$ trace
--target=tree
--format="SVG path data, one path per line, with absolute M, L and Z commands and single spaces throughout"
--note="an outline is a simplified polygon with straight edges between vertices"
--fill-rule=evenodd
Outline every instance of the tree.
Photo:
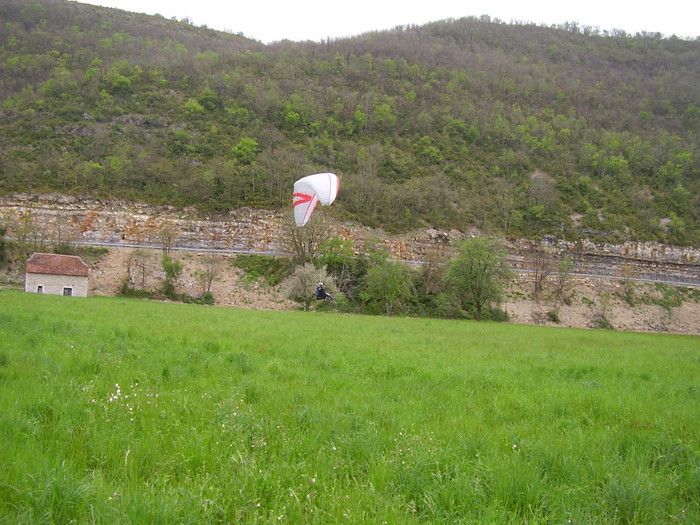
M 414 282 L 417 300 L 426 313 L 431 311 L 436 314 L 441 315 L 438 311 L 440 304 L 444 303 L 445 295 L 443 291 L 446 269 L 444 253 L 441 249 L 431 249 L 426 254 L 424 262 L 416 273 L 416 278 Z
M 160 243 L 164 254 L 169 254 L 174 244 L 177 237 L 177 233 L 175 228 L 173 224 L 167 219 L 163 226 L 160 230 L 158 234 Z
M 249 165 L 253 163 L 260 150 L 260 147 L 258 143 L 255 139 L 248 137 L 242 137 L 232 149 L 232 154 L 239 163 L 245 165 Z
M 373 261 L 362 279 L 359 297 L 368 313 L 376 314 L 383 313 L 391 315 L 404 309 L 412 303 L 415 294 L 412 283 L 412 278 L 407 267 L 401 263 L 392 262 L 387 259 L 388 253 L 383 250 L 373 254 Z
M 175 294 L 174 287 L 175 283 L 183 271 L 183 266 L 181 262 L 173 259 L 171 256 L 166 254 L 162 259 L 162 265 L 165 275 L 163 290 L 164 294 L 169 297 Z
M 302 265 L 313 261 L 319 253 L 320 247 L 331 238 L 333 234 L 332 223 L 317 211 L 304 227 L 297 227 L 294 221 L 293 215 L 289 214 L 284 223 L 282 246 L 285 250 L 291 253 L 295 264 Z
M 511 273 L 506 264 L 506 253 L 497 240 L 483 237 L 476 237 L 465 240 L 459 247 L 458 255 L 449 262 L 446 277 L 446 283 L 447 293 L 458 302 L 463 310 L 472 312 L 476 320 L 481 320 L 484 313 L 502 300 L 504 283 Z
M 209 257 L 204 260 L 204 267 L 195 271 L 194 276 L 196 281 L 202 288 L 202 296 L 208 293 L 211 293 L 212 284 L 217 275 L 217 268 L 216 259 Z
M 330 274 L 334 276 L 338 284 L 345 294 L 348 290 L 353 281 L 354 256 L 353 243 L 352 239 L 343 239 L 335 235 L 334 237 L 322 243 L 319 248 L 318 259 L 319 263 L 323 265 Z
M 534 278 L 533 296 L 536 300 L 542 291 L 546 281 L 554 268 L 554 257 L 551 249 L 538 245 L 535 241 L 531 242 L 530 263 Z
M 634 306 L 635 298 L 635 293 L 634 280 L 636 272 L 634 264 L 630 262 L 627 262 L 623 265 L 622 272 L 623 279 L 621 280 L 622 290 L 622 299 L 626 301 L 630 306 Z
M 633 239 L 695 244 L 700 241 L 700 219 L 697 213 L 700 111 L 695 89 L 700 82 L 697 41 L 626 35 L 606 39 L 566 27 L 533 27 L 472 18 L 439 22 L 410 33 L 401 30 L 336 41 L 333 45 L 267 46 L 247 41 L 247 53 L 230 53 L 238 37 L 146 17 L 130 18 L 127 32 L 120 14 L 67 2 L 0 1 L 3 24 L 0 94 L 3 105 L 0 183 L 3 194 L 63 192 L 179 206 L 195 205 L 201 211 L 221 211 L 243 206 L 286 209 L 293 180 L 313 168 L 335 170 L 345 175 L 340 205 L 332 212 L 368 226 L 404 231 L 430 225 L 464 230 L 473 225 L 510 236 L 524 233 L 578 236 L 568 226 L 571 216 L 593 212 L 591 224 L 580 224 L 595 236 L 627 231 Z M 614 218 L 598 222 L 597 209 Z M 664 216 L 671 220 L 663 229 L 656 225 Z M 592 48 L 599 60 L 588 60 Z
M 119 60 L 113 64 L 104 76 L 104 80 L 108 91 L 113 94 L 126 94 L 131 92 L 133 85 L 139 81 L 143 72 L 139 66 L 133 66 L 125 60 Z
M 12 228 L 19 250 L 20 259 L 26 259 L 32 251 L 40 250 L 43 251 L 46 239 L 46 235 L 43 229 L 36 220 L 32 210 L 29 210 L 24 213 L 20 213 L 18 218 L 12 226 Z
M 503 234 L 508 234 L 515 225 L 518 217 L 517 205 L 518 199 L 517 187 L 515 182 L 501 177 L 494 180 L 490 183 L 491 189 L 491 195 L 494 202 L 493 208 L 495 213 L 494 221 L 500 225 Z
M 559 260 L 555 282 L 554 307 L 556 308 L 560 300 L 566 301 L 565 295 L 569 285 L 573 268 L 573 263 L 570 255 L 567 254 Z
M 73 236 L 70 231 L 68 223 L 68 218 L 64 216 L 59 216 L 56 218 L 55 233 L 54 238 L 56 241 L 54 248 L 54 252 L 58 254 L 73 255 L 76 253 L 76 249 L 72 242 L 73 240 Z
M 141 289 L 145 288 L 147 265 L 150 258 L 148 253 L 145 250 L 137 249 L 130 254 L 127 263 L 127 268 L 129 275 L 129 282 L 136 283 L 136 276 L 139 275 L 141 283 Z

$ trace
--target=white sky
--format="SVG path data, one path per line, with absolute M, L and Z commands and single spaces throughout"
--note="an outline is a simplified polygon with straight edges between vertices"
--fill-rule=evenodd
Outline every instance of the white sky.
M 326 0 L 193 0 L 78 0 L 83 2 L 148 14 L 159 14 L 167 18 L 188 19 L 195 25 L 238 33 L 265 43 L 286 39 L 297 41 L 309 40 L 316 41 L 358 35 L 369 31 L 389 29 L 402 25 L 420 24 L 451 18 L 486 15 L 507 22 L 515 20 L 547 25 L 573 22 L 606 30 L 621 29 L 629 33 L 645 31 L 669 36 L 692 37 L 700 36 L 700 2 L 689 0 L 667 0 L 663 2 L 648 2 L 637 0 L 595 0 L 571 2 L 559 0 L 357 0 L 339 3 Z

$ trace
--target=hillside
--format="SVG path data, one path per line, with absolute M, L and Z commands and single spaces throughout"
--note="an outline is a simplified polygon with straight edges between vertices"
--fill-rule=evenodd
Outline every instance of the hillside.
M 0 199 L 0 218 L 23 217 L 28 221 L 22 230 L 9 230 L 7 264 L 0 265 L 0 284 L 20 289 L 23 279 L 24 253 L 53 250 L 83 254 L 91 264 L 90 295 L 117 296 L 130 276 L 136 296 L 163 299 L 157 292 L 163 288 L 164 273 L 162 263 L 165 226 L 172 232 L 172 257 L 182 264 L 183 271 L 175 283 L 175 292 L 196 299 L 204 294 L 203 274 L 215 276 L 209 286 L 216 306 L 273 310 L 288 310 L 301 308 L 285 296 L 279 284 L 273 284 L 259 275 L 246 273 L 235 261 L 246 253 L 266 254 L 285 252 L 283 214 L 262 210 L 240 209 L 225 215 L 194 220 L 172 206 L 152 207 L 121 202 L 103 202 L 58 195 L 32 196 L 24 195 L 13 200 Z M 507 243 L 509 266 L 515 270 L 506 287 L 501 307 L 510 322 L 576 328 L 611 328 L 617 330 L 700 335 L 700 250 L 647 243 L 628 242 L 619 246 L 588 242 L 544 244 L 521 240 Z M 358 255 L 374 248 L 382 248 L 396 264 L 415 270 L 404 274 L 406 279 L 415 282 L 414 302 L 424 301 L 423 308 L 408 305 L 395 316 L 446 315 L 428 307 L 431 303 L 421 290 L 429 290 L 434 297 L 442 288 L 439 270 L 423 272 L 426 261 L 447 260 L 464 235 L 459 232 L 427 229 L 394 235 L 350 223 L 333 224 L 334 233 L 351 244 Z M 536 268 L 553 270 L 556 261 L 567 255 L 572 259 L 571 278 L 561 279 L 554 273 L 542 278 L 542 290 L 535 295 Z M 338 311 L 364 311 L 356 290 L 351 301 L 332 307 Z M 65 243 L 92 244 L 93 250 L 77 250 Z M 359 275 L 355 284 L 361 288 L 365 283 Z M 542 258 L 547 252 L 553 259 Z
M 0 14 L 0 193 L 55 191 L 197 208 L 202 214 L 247 206 L 271 209 L 287 207 L 292 182 L 301 175 L 326 169 L 340 174 L 344 188 L 332 211 L 337 217 L 396 232 L 431 226 L 465 231 L 473 226 L 512 237 L 536 237 L 547 233 L 568 239 L 653 240 L 696 247 L 700 242 L 700 68 L 700 40 L 689 41 L 652 34 L 630 35 L 577 26 L 545 27 L 466 18 L 318 43 L 283 42 L 269 45 L 182 22 L 60 0 L 2 0 Z

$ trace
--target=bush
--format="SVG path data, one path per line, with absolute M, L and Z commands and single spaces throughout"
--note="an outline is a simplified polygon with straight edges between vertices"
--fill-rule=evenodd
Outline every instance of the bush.
M 137 289 L 132 286 L 128 278 L 127 277 L 119 288 L 116 295 L 118 296 L 131 298 L 150 299 L 154 298 L 157 295 L 153 292 L 145 289 Z
M 287 298 L 303 304 L 305 310 L 308 310 L 315 299 L 315 289 L 318 282 L 323 282 L 326 290 L 337 298 L 338 292 L 335 283 L 332 277 L 327 274 L 325 268 L 316 268 L 312 263 L 309 263 L 297 268 L 292 276 L 287 279 L 282 285 L 282 291 Z
M 239 255 L 232 263 L 233 266 L 243 270 L 253 279 L 262 278 L 272 286 L 276 286 L 292 273 L 293 267 L 290 259 L 285 257 L 278 257 L 250 254 L 252 255 Z
M 493 307 L 486 312 L 484 318 L 492 321 L 501 322 L 506 322 L 509 320 L 509 316 L 507 312 L 502 309 L 497 307 Z
M 109 248 L 101 246 L 91 246 L 89 245 L 82 248 L 82 253 L 86 256 L 96 258 L 98 258 L 109 253 Z
M 77 255 L 79 250 L 76 246 L 67 242 L 59 242 L 54 248 L 54 253 L 64 255 Z
M 207 291 L 200 297 L 190 298 L 192 303 L 196 304 L 213 306 L 215 304 L 215 300 L 211 291 Z M 186 300 L 182 302 L 187 302 Z
M 614 328 L 607 318 L 601 313 L 596 313 L 593 318 L 590 324 L 591 328 L 609 330 L 614 330 Z
M 557 324 L 561 322 L 561 319 L 560 319 L 558 310 L 554 309 L 556 310 L 550 310 L 547 314 L 547 318 L 552 322 L 557 323 Z

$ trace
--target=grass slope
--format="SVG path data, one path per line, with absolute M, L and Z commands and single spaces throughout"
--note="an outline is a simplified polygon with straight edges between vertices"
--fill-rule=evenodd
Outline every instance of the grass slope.
M 700 388 L 698 381 L 700 338 L 451 321 L 225 309 L 103 298 L 76 299 L 1 291 L 0 306 L 0 522 L 13 523 L 337 523 L 565 523 L 697 523 L 700 519 Z

